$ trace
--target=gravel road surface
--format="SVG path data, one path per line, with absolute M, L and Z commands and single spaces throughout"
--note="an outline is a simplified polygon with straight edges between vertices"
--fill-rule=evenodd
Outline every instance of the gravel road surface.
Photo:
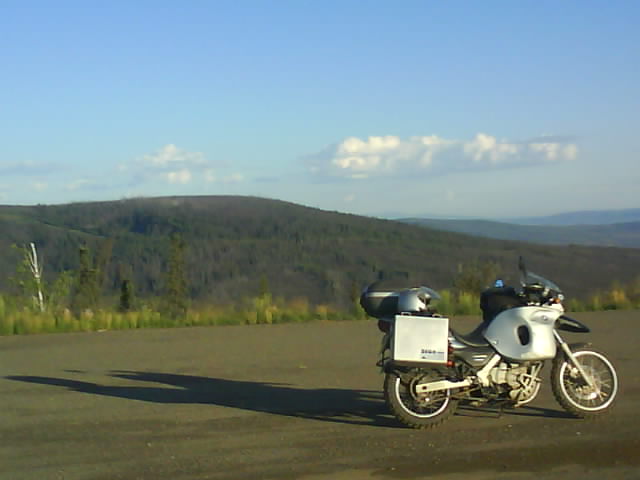
M 550 366 L 545 366 L 543 391 L 531 406 L 505 412 L 482 409 L 462 409 L 447 423 L 434 431 L 416 431 L 403 427 L 389 415 L 381 398 L 382 377 L 375 366 L 380 337 L 374 321 L 128 331 L 10 337 L 0 337 L 0 480 L 43 480 L 56 479 L 125 480 L 266 479 L 340 480 L 434 478 L 447 480 L 524 479 L 640 479 L 640 312 L 607 312 L 575 315 L 591 327 L 593 334 L 566 336 L 570 341 L 590 341 L 608 354 L 617 367 L 622 389 L 614 410 L 604 419 L 592 422 L 567 417 L 553 399 L 548 381 Z M 474 327 L 475 319 L 453 319 L 453 326 L 464 332 Z

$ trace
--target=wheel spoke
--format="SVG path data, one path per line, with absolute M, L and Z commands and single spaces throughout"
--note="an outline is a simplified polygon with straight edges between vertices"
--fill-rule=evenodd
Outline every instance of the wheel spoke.
M 560 381 L 569 401 L 578 408 L 593 412 L 606 408 L 617 390 L 617 383 L 614 371 L 606 359 L 600 354 L 589 351 L 575 352 L 576 359 L 580 364 L 582 370 L 589 378 L 589 383 L 577 373 L 575 368 L 567 363 L 562 370 Z
M 444 392 L 433 392 L 427 397 L 418 396 L 415 390 L 415 385 L 424 378 L 422 377 L 414 377 L 408 382 L 398 379 L 396 385 L 398 397 L 404 409 L 419 417 L 426 418 L 437 415 L 443 411 L 448 405 L 450 398 L 450 394 L 448 391 Z

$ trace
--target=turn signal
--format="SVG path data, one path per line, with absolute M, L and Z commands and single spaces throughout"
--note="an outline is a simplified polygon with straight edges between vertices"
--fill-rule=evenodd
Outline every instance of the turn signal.
M 448 342 L 448 357 L 447 364 L 446 362 L 447 367 L 453 367 L 454 365 L 454 363 L 452 359 L 451 358 L 454 351 L 454 349 L 450 342 Z

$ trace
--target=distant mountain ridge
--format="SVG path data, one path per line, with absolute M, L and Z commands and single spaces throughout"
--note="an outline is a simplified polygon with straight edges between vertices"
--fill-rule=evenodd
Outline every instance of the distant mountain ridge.
M 581 211 L 561 213 L 547 216 L 533 217 L 520 217 L 500 219 L 501 222 L 528 225 L 551 225 L 558 226 L 581 225 L 604 225 L 624 223 L 640 222 L 640 208 L 633 208 L 629 209 L 608 210 L 596 211 Z
M 400 221 L 407 223 L 447 231 L 503 240 L 510 240 L 533 243 L 559 245 L 586 245 L 612 247 L 640 248 L 640 221 L 632 222 L 601 225 L 569 225 L 565 226 L 551 225 L 523 225 L 485 220 L 454 220 L 407 218 Z
M 427 285 L 437 289 L 451 287 L 459 269 L 478 260 L 496 262 L 504 279 L 515 278 L 517 256 L 523 255 L 531 269 L 556 281 L 568 294 L 583 297 L 596 290 L 610 288 L 612 281 L 631 282 L 640 272 L 640 249 L 607 248 L 580 246 L 548 246 L 476 237 L 393 221 L 326 211 L 281 201 L 253 197 L 204 196 L 147 198 L 107 202 L 78 203 L 66 205 L 0 206 L 0 292 L 10 289 L 8 279 L 16 269 L 17 257 L 9 245 L 35 242 L 44 260 L 45 275 L 50 281 L 58 272 L 78 268 L 78 246 L 86 244 L 97 253 L 108 238 L 112 244 L 103 287 L 106 294 L 117 298 L 123 271 L 133 280 L 137 294 L 143 296 L 162 296 L 170 233 L 179 232 L 187 244 L 186 263 L 190 295 L 195 301 L 218 302 L 237 302 L 259 292 L 264 283 L 274 295 L 288 298 L 303 297 L 315 302 L 349 305 L 363 286 L 380 278 L 396 277 L 404 285 Z

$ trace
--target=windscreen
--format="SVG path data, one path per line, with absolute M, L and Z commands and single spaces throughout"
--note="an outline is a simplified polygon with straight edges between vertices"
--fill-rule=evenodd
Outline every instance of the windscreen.
M 561 292 L 561 289 L 553 282 L 543 277 L 532 272 L 526 272 L 523 281 L 523 285 L 533 285 L 538 284 L 543 286 L 549 289 L 557 292 Z

